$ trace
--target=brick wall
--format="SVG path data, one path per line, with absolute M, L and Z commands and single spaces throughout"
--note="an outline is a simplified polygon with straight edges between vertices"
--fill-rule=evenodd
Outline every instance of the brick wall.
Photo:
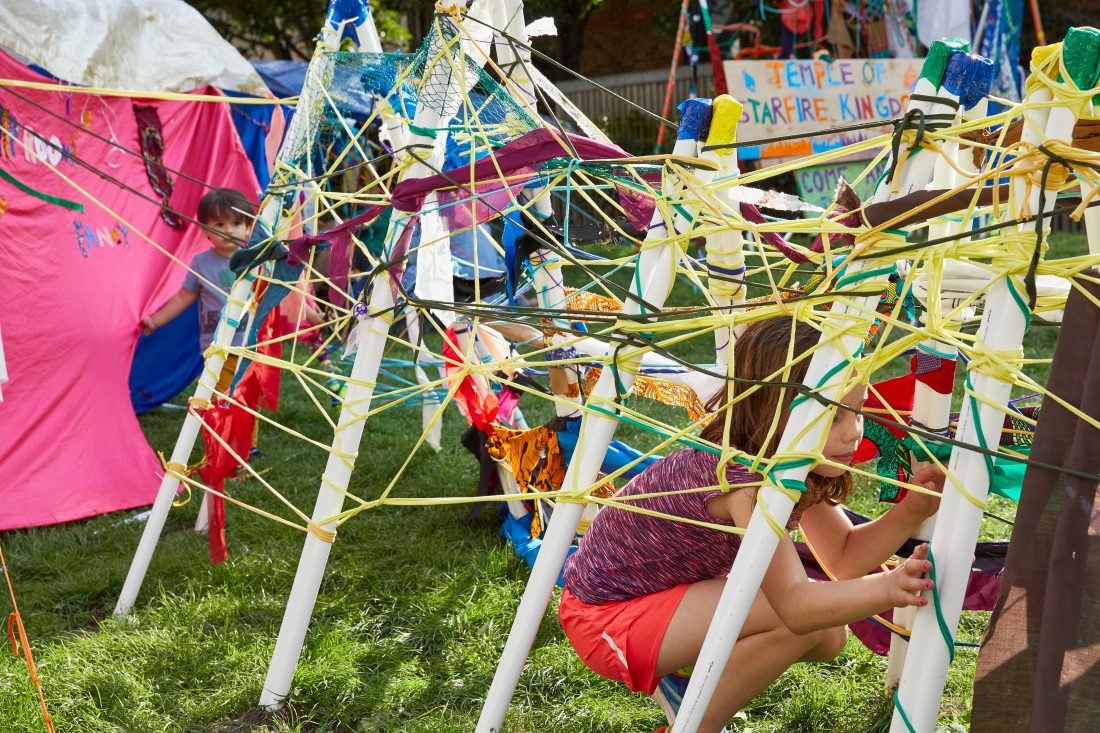
M 594 12 L 585 28 L 580 72 L 588 76 L 595 76 L 663 68 L 667 68 L 671 61 L 674 39 L 670 32 L 657 28 L 652 21 L 656 7 L 650 0 L 612 0 L 605 3 Z
M 653 18 L 658 6 L 651 0 L 605 0 L 590 18 L 584 29 L 584 42 L 578 72 L 588 77 L 665 68 L 670 64 L 674 41 L 673 34 L 654 25 Z M 560 61 L 557 38 L 539 37 L 532 42 L 536 49 Z M 552 79 L 570 78 L 546 64 L 538 64 Z

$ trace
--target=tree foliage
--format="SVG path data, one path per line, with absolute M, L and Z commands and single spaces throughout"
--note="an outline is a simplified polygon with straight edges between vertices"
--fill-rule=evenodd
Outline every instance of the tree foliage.
M 188 0 L 214 27 L 221 35 L 236 46 L 246 57 L 306 60 L 310 58 L 328 6 L 328 0 Z M 422 3 L 397 0 L 386 2 L 372 2 L 376 25 L 384 47 L 391 50 L 408 46 L 413 37 L 400 21 L 399 11 Z
M 325 16 L 328 0 L 187 0 L 191 5 L 201 12 L 222 35 L 250 58 L 307 59 L 311 56 L 317 34 Z M 525 14 L 528 21 L 548 16 L 553 18 L 558 30 L 558 38 L 543 45 L 547 52 L 572 69 L 579 67 L 585 26 L 592 14 L 605 0 L 525 0 Z M 375 19 L 383 45 L 387 50 L 415 48 L 429 29 L 435 5 L 435 0 L 371 0 Z

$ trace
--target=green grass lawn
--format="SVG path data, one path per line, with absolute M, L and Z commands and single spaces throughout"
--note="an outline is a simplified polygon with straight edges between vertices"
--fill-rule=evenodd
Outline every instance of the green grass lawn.
M 472 731 L 529 572 L 497 535 L 498 523 L 491 508 L 471 524 L 463 522 L 466 506 L 385 507 L 365 512 L 341 528 L 334 546 L 286 713 L 266 721 L 254 711 L 305 535 L 232 506 L 227 507 L 228 562 L 210 566 L 204 536 L 192 532 L 198 498 L 171 513 L 133 616 L 117 619 L 109 616 L 143 527 L 130 511 L 61 526 L 5 533 L 0 538 L 54 721 L 63 732 L 218 731 Z M 543 623 L 504 727 L 518 733 L 651 731 L 664 720 L 655 704 L 585 670 L 550 613 Z M 834 664 L 794 667 L 744 711 L 738 722 L 740 731 L 865 731 L 883 715 L 884 661 L 852 641 Z M 399 469 L 419 431 L 419 410 L 393 409 L 370 419 L 350 488 L 359 496 L 377 496 Z M 442 452 L 420 451 L 394 490 L 400 496 L 469 496 L 476 490 L 477 466 L 457 442 L 465 423 L 454 409 L 446 413 Z M 322 451 L 268 427 L 260 438 L 265 455 L 255 465 L 300 508 L 311 509 L 325 457 Z M 0 662 L 0 730 L 44 731 L 37 699 L 23 661 L 6 654 Z M 947 730 L 966 730 L 976 650 L 962 648 L 951 671 L 940 721 Z M 326 443 L 327 427 L 301 392 L 285 381 L 281 421 Z M 140 418 L 152 448 L 169 454 L 184 414 L 179 409 L 160 408 Z M 256 481 L 228 484 L 233 495 L 269 509 L 277 506 Z M 979 640 L 987 614 L 965 614 L 959 638 Z M 1030 348 L 1050 354 L 1057 330 L 1033 329 Z M 1083 249 L 1083 237 L 1054 237 L 1057 254 Z M 853 504 L 862 512 L 881 513 L 871 490 L 862 491 Z M 1007 538 L 1007 527 L 987 522 L 986 538 Z M 545 405 L 526 408 L 532 425 L 547 416 Z M 644 445 L 653 438 L 625 430 L 621 436 Z M 675 411 L 654 409 L 666 421 L 683 420 Z M 994 510 L 1011 518 L 1014 508 L 1003 501 Z M 5 595 L 0 612 L 11 610 Z

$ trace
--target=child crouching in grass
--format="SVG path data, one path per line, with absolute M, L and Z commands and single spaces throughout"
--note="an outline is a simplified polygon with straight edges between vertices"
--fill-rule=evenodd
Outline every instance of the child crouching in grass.
M 795 663 L 831 661 L 840 654 L 848 638 L 845 625 L 891 608 L 927 604 L 919 594 L 932 588 L 925 544 L 892 571 L 872 575 L 938 507 L 938 498 L 914 491 L 879 519 L 855 528 L 841 508 L 852 488 L 849 466 L 863 435 L 862 416 L 842 408 L 834 417 L 822 455 L 830 463 L 818 463 L 806 478 L 807 490 L 796 506 L 786 529 L 799 528 L 840 582 L 810 583 L 790 537 L 781 540 L 698 731 L 716 733 L 743 707 Z M 593 670 L 636 691 L 653 694 L 664 679 L 696 661 L 741 541 L 737 534 L 610 507 L 599 513 L 564 570 L 564 588 L 559 613 L 561 625 L 582 660 Z M 690 447 L 670 454 L 622 487 L 616 498 L 677 491 L 633 502 L 644 509 L 701 522 L 746 528 L 756 503 L 756 487 L 735 487 L 760 481 L 749 469 L 731 461 L 725 470 L 732 492 L 717 488 L 720 456 Z M 788 388 L 780 405 L 780 387 L 766 385 L 729 404 L 729 443 L 746 453 L 771 457 L 786 421 L 794 391 Z M 779 317 L 749 325 L 736 344 L 735 376 L 744 380 L 777 379 L 787 361 L 792 319 Z M 807 324 L 796 324 L 794 354 L 808 353 L 817 343 L 820 333 Z M 704 440 L 722 445 L 726 416 L 722 412 L 701 432 Z M 929 489 L 942 490 L 943 473 L 930 466 L 913 480 Z M 844 396 L 843 405 L 859 410 L 867 395 L 861 385 Z M 789 381 L 803 381 L 809 361 L 806 357 L 790 368 Z M 734 398 L 754 387 L 748 382 L 734 382 Z M 768 438 L 776 411 L 781 415 L 779 428 Z M 710 407 L 719 407 L 727 395 L 724 387 Z

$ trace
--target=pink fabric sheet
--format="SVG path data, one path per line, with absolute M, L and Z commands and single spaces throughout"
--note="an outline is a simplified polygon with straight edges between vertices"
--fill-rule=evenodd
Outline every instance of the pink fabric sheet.
M 209 246 L 196 226 L 188 224 L 182 232 L 170 228 L 163 220 L 142 161 L 84 133 L 84 127 L 133 151 L 139 151 L 132 99 L 20 89 L 16 91 L 80 127 L 65 124 L 0 87 L 0 125 L 47 159 L 54 159 L 59 170 L 119 215 L 117 220 L 53 172 L 42 161 L 0 132 L 0 169 L 37 192 L 84 204 L 82 214 L 27 194 L 0 178 L 0 321 L 10 377 L 0 408 L 0 530 L 58 523 L 148 504 L 154 499 L 163 470 L 145 439 L 130 404 L 128 377 L 142 316 L 152 312 L 180 287 L 185 270 L 141 238 L 139 230 L 184 262 Z M 216 187 L 236 187 L 255 199 L 258 184 L 234 130 L 228 107 L 217 103 L 138 100 L 157 107 L 164 132 L 164 164 Z M 143 200 L 50 150 L 44 141 L 54 141 L 153 200 Z M 171 206 L 192 215 L 205 188 L 172 174 L 174 181 Z M 48 81 L 4 54 L 0 53 L 0 77 Z

